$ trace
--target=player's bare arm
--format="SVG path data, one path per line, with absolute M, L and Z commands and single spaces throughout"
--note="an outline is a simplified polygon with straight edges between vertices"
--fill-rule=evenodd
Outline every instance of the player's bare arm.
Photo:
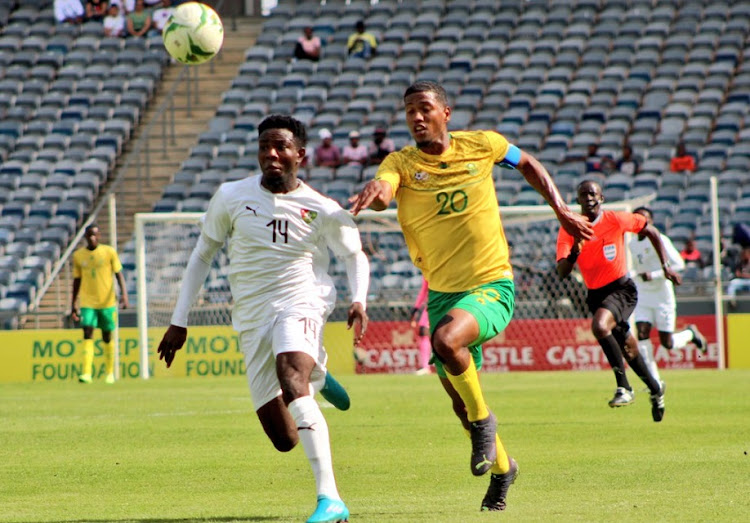
M 116 276 L 120 290 L 120 305 L 122 309 L 127 309 L 129 306 L 129 300 L 128 296 L 126 283 L 122 272 L 117 272 Z
M 589 221 L 583 216 L 571 210 L 562 197 L 551 176 L 546 169 L 536 158 L 521 150 L 521 157 L 517 167 L 531 186 L 544 197 L 546 201 L 554 211 L 563 229 L 576 239 L 591 239 L 593 235 L 593 230 Z
M 369 322 L 369 318 L 362 303 L 356 302 L 350 306 L 348 311 L 347 328 L 350 329 L 354 327 L 355 338 L 354 339 L 354 347 L 358 346 L 365 334 Z
M 674 285 L 681 285 L 681 276 L 671 267 L 667 253 L 661 240 L 661 237 L 658 230 L 653 226 L 648 223 L 640 233 L 647 237 L 653 246 L 659 258 L 666 279 L 670 280 Z
M 78 295 L 80 290 L 81 280 L 80 278 L 75 278 L 73 281 L 73 286 L 71 302 L 71 319 L 74 321 L 80 321 L 80 312 L 76 304 Z
M 387 182 L 380 180 L 372 180 L 365 185 L 361 192 L 349 198 L 351 212 L 356 216 L 362 209 L 369 208 L 376 211 L 381 211 L 387 208 L 393 197 L 391 185 Z
M 185 342 L 187 337 L 187 328 L 174 325 L 170 325 L 163 337 L 158 347 L 157 351 L 159 355 L 159 359 L 165 361 L 167 368 L 169 368 L 174 359 L 176 352 L 181 349 Z

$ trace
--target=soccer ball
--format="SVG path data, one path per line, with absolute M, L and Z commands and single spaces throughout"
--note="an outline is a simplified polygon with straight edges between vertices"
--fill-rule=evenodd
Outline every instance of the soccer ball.
M 223 44 L 223 25 L 217 13 L 210 7 L 198 2 L 187 2 L 176 7 L 164 27 L 162 34 L 165 48 L 172 57 L 183 64 L 194 65 L 205 63 L 217 54 Z

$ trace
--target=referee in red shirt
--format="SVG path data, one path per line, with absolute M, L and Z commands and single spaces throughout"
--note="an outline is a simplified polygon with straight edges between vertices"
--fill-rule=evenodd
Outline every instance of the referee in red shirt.
M 557 245 L 557 272 L 561 279 L 567 277 L 577 262 L 588 291 L 587 303 L 593 315 L 592 331 L 602 348 L 614 372 L 617 383 L 615 395 L 609 402 L 609 407 L 619 407 L 631 404 L 634 400 L 633 391 L 625 373 L 623 355 L 632 369 L 647 385 L 651 393 L 652 414 L 654 421 L 659 422 L 663 418 L 665 385 L 657 380 L 651 373 L 638 351 L 637 340 L 630 331 L 628 320 L 637 304 L 637 292 L 635 284 L 628 276 L 624 238 L 625 232 L 640 233 L 649 238 L 661 261 L 665 277 L 675 284 L 680 285 L 680 277 L 670 266 L 657 229 L 647 223 L 645 217 L 639 214 L 601 210 L 604 199 L 600 185 L 592 180 L 585 180 L 577 186 L 577 201 L 581 207 L 582 214 L 588 218 L 593 227 L 594 237 L 586 241 L 577 241 L 561 228 L 558 234 Z

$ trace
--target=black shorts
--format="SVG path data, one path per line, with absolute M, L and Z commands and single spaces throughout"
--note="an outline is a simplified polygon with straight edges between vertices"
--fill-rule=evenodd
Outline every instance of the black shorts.
M 597 289 L 589 290 L 586 301 L 590 311 L 593 315 L 598 308 L 604 308 L 612 312 L 619 329 L 624 332 L 628 332 L 629 328 L 628 320 L 634 311 L 637 303 L 637 289 L 635 284 L 629 277 L 625 276 L 605 286 Z

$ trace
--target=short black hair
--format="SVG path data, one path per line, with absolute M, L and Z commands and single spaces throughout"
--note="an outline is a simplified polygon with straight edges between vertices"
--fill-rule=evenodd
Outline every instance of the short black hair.
M 650 208 L 649 208 L 645 206 L 640 206 L 633 210 L 633 213 L 638 213 L 636 212 L 642 211 L 648 213 L 649 217 L 653 218 L 653 214 Z
M 593 179 L 584 179 L 577 185 L 576 192 L 584 185 L 589 183 L 594 184 L 599 187 L 601 193 L 602 189 L 601 184 L 597 181 Z
M 273 114 L 264 119 L 257 128 L 259 136 L 268 129 L 287 129 L 291 131 L 299 147 L 302 148 L 307 145 L 307 133 L 305 125 L 303 123 L 289 115 Z
M 98 225 L 96 223 L 92 223 L 86 227 L 84 231 L 85 235 L 88 235 L 92 229 L 98 229 Z
M 435 94 L 439 102 L 446 106 L 449 105 L 447 93 L 441 85 L 435 82 L 426 80 L 419 80 L 410 85 L 406 90 L 404 94 L 404 99 L 412 94 L 426 92 L 431 92 Z

